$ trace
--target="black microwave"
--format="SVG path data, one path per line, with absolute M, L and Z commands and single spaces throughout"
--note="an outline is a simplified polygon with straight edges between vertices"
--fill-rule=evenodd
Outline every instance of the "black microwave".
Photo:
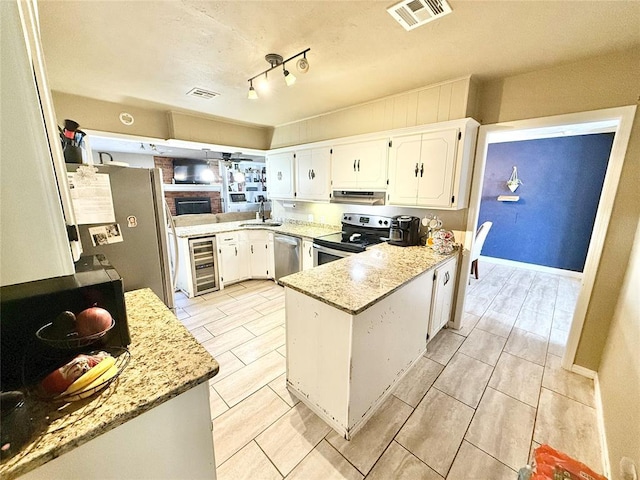
M 76 274 L 7 286 L 0 287 L 0 389 L 5 391 L 33 385 L 49 373 L 81 353 L 113 347 L 125 347 L 131 343 L 124 298 L 123 280 L 102 254 L 82 257 L 75 265 Z M 61 313 L 67 311 L 76 313 L 93 306 L 97 306 L 108 310 L 113 319 L 113 327 L 100 338 L 89 344 L 77 344 L 53 345 L 43 342 L 36 333 L 51 323 Z

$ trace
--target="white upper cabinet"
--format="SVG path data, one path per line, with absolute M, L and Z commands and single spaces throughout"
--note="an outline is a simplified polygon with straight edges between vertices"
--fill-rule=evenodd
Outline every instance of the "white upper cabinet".
M 462 121 L 448 122 L 449 128 L 427 131 L 392 137 L 389 155 L 389 180 L 387 204 L 392 205 L 425 207 L 429 208 L 455 210 L 467 207 L 472 171 L 472 162 L 478 125 L 474 120 L 467 119 Z
M 387 138 L 348 144 L 336 145 L 332 148 L 331 164 L 332 188 L 336 190 L 386 190 L 388 142 Z
M 302 150 L 297 150 L 295 154 L 296 170 L 296 198 L 303 200 L 329 201 L 331 192 L 330 176 L 331 162 L 331 149 L 328 147 Z
M 295 198 L 294 172 L 294 151 L 288 151 L 275 154 L 267 155 L 266 159 L 267 177 L 267 190 L 271 198 L 282 199 L 291 199 Z
M 398 137 L 392 139 L 389 164 L 389 204 L 434 207 L 450 207 L 453 201 L 453 176 L 455 164 L 459 129 L 449 129 L 441 131 Z

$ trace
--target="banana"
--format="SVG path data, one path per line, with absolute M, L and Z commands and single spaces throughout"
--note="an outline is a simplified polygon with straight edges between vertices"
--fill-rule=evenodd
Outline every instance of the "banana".
M 94 393 L 93 389 L 97 387 L 106 382 L 113 377 L 118 373 L 118 369 L 116 365 L 112 365 L 109 369 L 96 379 L 83 390 L 79 392 L 75 395 L 80 399 L 86 398 L 90 396 Z
M 109 356 L 99 362 L 99 363 L 75 380 L 60 396 L 61 397 L 67 396 L 86 389 L 86 387 L 94 382 L 98 378 L 112 367 L 115 363 L 115 357 Z

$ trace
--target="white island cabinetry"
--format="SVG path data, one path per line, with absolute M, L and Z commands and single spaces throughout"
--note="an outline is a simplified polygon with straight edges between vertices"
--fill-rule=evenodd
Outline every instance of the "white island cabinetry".
M 287 384 L 289 389 L 327 423 L 349 440 L 366 422 L 390 393 L 393 387 L 425 352 L 433 281 L 431 273 L 426 272 L 360 313 L 353 314 L 340 310 L 321 301 L 286 287 L 287 371 Z
M 456 281 L 457 262 L 456 258 L 452 258 L 435 269 L 431 313 L 431 317 L 429 327 L 429 340 L 433 339 L 438 332 L 451 320 L 453 303 Z

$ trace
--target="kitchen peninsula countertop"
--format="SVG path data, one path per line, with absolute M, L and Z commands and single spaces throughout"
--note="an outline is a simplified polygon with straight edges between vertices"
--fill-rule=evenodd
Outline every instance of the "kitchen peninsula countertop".
M 281 278 L 279 282 L 285 286 L 316 299 L 352 315 L 357 315 L 389 295 L 412 279 L 437 266 L 450 258 L 459 254 L 459 250 L 455 250 L 450 254 L 442 255 L 425 246 L 401 247 L 383 243 L 370 248 L 364 252 Z
M 254 230 L 263 229 L 271 231 L 300 237 L 313 238 L 334 233 L 341 231 L 341 227 L 301 222 L 283 221 L 281 226 L 271 226 L 263 224 L 260 220 L 243 220 L 245 221 L 224 222 L 192 226 L 176 227 L 176 235 L 179 237 L 190 238 L 210 236 L 223 233 L 245 230 Z M 275 222 L 274 218 L 267 221 L 270 222 Z
M 196 340 L 149 288 L 125 293 L 125 298 L 131 341 L 128 348 L 131 354 L 130 362 L 118 379 L 96 396 L 63 406 L 43 401 L 35 405 L 33 419 L 39 419 L 32 442 L 28 444 L 17 455 L 0 464 L 0 477 L 8 480 L 24 474 L 110 430 L 150 410 L 206 381 L 216 375 L 219 369 L 218 363 Z

